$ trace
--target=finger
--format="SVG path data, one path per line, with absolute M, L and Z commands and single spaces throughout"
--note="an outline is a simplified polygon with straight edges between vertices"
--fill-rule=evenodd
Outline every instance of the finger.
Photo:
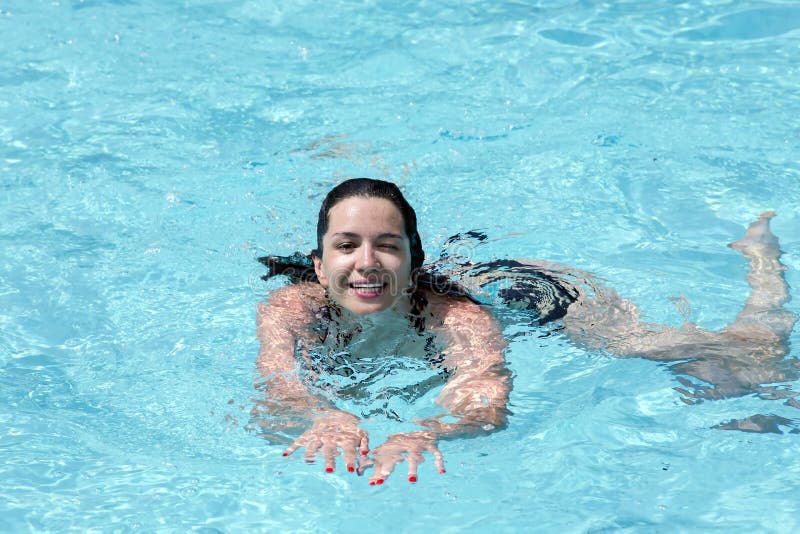
M 361 436 L 360 445 L 360 451 L 362 456 L 366 456 L 369 452 L 369 442 L 368 435 L 365 431 Z
M 369 479 L 369 485 L 382 485 L 388 475 L 383 475 L 384 471 L 383 467 L 384 463 L 380 461 L 374 461 L 373 463 L 374 467 L 373 472 Z
M 443 456 L 436 446 L 432 445 L 427 447 L 427 451 L 431 452 L 434 457 L 435 466 L 440 474 L 444 474 L 446 471 L 444 465 L 444 461 Z
M 359 461 L 359 465 L 357 471 L 358 476 L 361 476 L 367 468 L 375 465 L 375 461 L 363 455 Z
M 285 450 L 282 454 L 285 457 L 290 455 L 297 450 L 297 449 L 302 446 L 297 442 L 299 441 L 295 441 L 287 448 Z
M 384 480 L 383 471 L 383 462 L 379 460 L 375 460 L 372 462 L 373 468 L 373 472 L 369 479 L 369 484 L 371 485 L 382 484 Z
M 356 447 L 351 445 L 343 446 L 342 448 L 344 452 L 344 460 L 346 468 L 348 472 L 355 472 L 356 456 Z
M 325 444 L 322 448 L 323 455 L 325 464 L 325 472 L 332 473 L 335 469 L 335 457 L 339 455 L 336 445 Z
M 307 444 L 305 453 L 304 458 L 307 463 L 314 463 L 315 459 L 314 457 L 319 450 L 322 446 L 322 442 L 318 439 L 314 439 Z
M 692 388 L 693 389 L 697 387 L 694 383 L 687 379 L 680 376 L 676 378 L 679 383 L 688 388 Z
M 417 482 L 418 478 L 417 477 L 418 465 L 424 462 L 424 459 L 422 455 L 418 453 L 414 453 L 409 455 L 406 459 L 408 466 L 408 481 L 412 483 Z
M 402 458 L 394 457 L 387 462 L 376 460 L 375 464 L 375 468 L 372 475 L 369 480 L 369 485 L 381 485 L 389 476 L 393 471 L 396 464 L 403 460 Z

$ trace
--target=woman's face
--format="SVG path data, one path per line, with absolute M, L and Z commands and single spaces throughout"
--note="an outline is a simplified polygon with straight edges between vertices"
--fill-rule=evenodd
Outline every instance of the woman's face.
M 405 233 L 402 215 L 392 202 L 383 198 L 365 197 L 351 197 L 337 203 L 328 213 L 328 229 L 323 238 L 322 258 L 314 257 L 315 270 L 321 284 L 327 288 L 330 298 L 337 304 L 358 315 L 363 315 L 393 308 L 405 313 L 410 309 L 409 300 L 403 292 L 411 286 L 410 246 L 408 237 Z

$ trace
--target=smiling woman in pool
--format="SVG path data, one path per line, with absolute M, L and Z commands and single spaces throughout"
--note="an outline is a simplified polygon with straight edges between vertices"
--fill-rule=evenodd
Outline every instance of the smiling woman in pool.
M 285 456 L 304 446 L 307 460 L 322 451 L 327 472 L 333 471 L 338 450 L 342 449 L 347 470 L 354 472 L 359 451 L 361 469 L 374 464 L 370 484 L 382 484 L 400 460 L 408 462 L 408 479 L 415 482 L 423 451 L 433 453 L 438 471 L 444 472 L 444 464 L 437 446 L 439 439 L 490 432 L 504 427 L 510 386 L 503 355 L 505 342 L 492 315 L 449 283 L 435 289 L 431 277 L 419 276 L 424 256 L 416 226 L 416 214 L 393 183 L 357 178 L 340 184 L 329 193 L 321 207 L 318 228 L 318 249 L 312 254 L 314 273 L 302 273 L 303 278 L 316 278 L 317 282 L 304 282 L 280 288 L 271 294 L 267 304 L 259 307 L 258 331 L 262 344 L 258 361 L 268 395 L 279 409 L 312 416 L 312 425 L 284 451 Z M 309 349 L 327 341 L 344 347 L 356 337 L 371 342 L 358 348 L 362 351 L 370 349 L 380 353 L 380 345 L 426 336 L 425 347 L 438 346 L 446 348 L 431 365 L 437 365 L 449 376 L 435 402 L 457 419 L 449 424 L 433 418 L 420 422 L 424 430 L 393 434 L 366 459 L 369 448 L 367 433 L 359 426 L 359 419 L 310 393 L 297 372 L 296 353 L 307 359 Z
M 408 480 L 415 483 L 424 452 L 433 454 L 439 472 L 445 472 L 439 440 L 487 434 L 505 427 L 511 386 L 503 355 L 506 343 L 493 316 L 466 291 L 505 280 L 497 295 L 510 307 L 528 309 L 538 324 L 560 319 L 560 330 L 577 344 L 605 350 L 619 357 L 642 357 L 671 363 L 676 374 L 693 376 L 713 386 L 697 386 L 680 377 L 685 402 L 757 393 L 767 398 L 794 396 L 786 391 L 760 385 L 794 379 L 796 366 L 784 360 L 795 316 L 783 308 L 788 296 L 777 240 L 769 230 L 770 212 L 749 226 L 744 238 L 731 245 L 751 260 L 750 297 L 736 319 L 720 332 L 708 332 L 688 322 L 678 328 L 641 323 L 638 310 L 632 303 L 583 279 L 582 283 L 569 283 L 570 270 L 550 263 L 520 260 L 451 266 L 447 274 L 461 283 L 422 267 L 424 257 L 414 211 L 394 184 L 364 178 L 345 181 L 329 192 L 321 206 L 317 230 L 318 244 L 308 263 L 302 256 L 261 258 L 273 274 L 285 274 L 295 283 L 273 291 L 267 303 L 259 306 L 258 333 L 261 342 L 258 363 L 266 396 L 263 405 L 269 414 L 311 420 L 309 426 L 283 451 L 285 456 L 302 447 L 309 462 L 321 451 L 327 472 L 332 472 L 341 449 L 348 472 L 375 466 L 369 484 L 382 484 L 400 461 L 408 462 Z M 356 361 L 365 354 L 390 356 L 412 350 L 421 338 L 427 363 L 441 371 L 442 381 L 427 386 L 444 385 L 435 401 L 446 413 L 419 421 L 420 431 L 396 433 L 370 452 L 367 432 L 359 426 L 360 420 L 309 389 L 307 380 L 326 370 L 313 354 L 322 345 Z M 767 430 L 774 422 L 757 416 L 728 424 L 730 428 Z

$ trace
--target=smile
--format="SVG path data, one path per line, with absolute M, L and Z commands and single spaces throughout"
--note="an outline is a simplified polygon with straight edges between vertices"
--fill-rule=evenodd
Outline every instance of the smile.
M 383 292 L 384 288 L 388 286 L 388 283 L 372 282 L 359 282 L 355 283 L 351 283 L 350 287 L 355 296 L 360 298 L 371 299 L 380 296 Z
M 351 286 L 355 289 L 373 289 L 375 290 L 383 288 L 386 285 L 382 283 L 368 283 L 366 284 L 351 284 Z

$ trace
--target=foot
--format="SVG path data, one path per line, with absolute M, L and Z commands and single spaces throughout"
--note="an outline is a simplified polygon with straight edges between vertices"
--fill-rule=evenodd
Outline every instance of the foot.
M 743 238 L 728 245 L 732 248 L 738 250 L 747 257 L 757 257 L 776 258 L 780 255 L 780 251 L 777 237 L 771 231 L 769 227 L 769 222 L 776 214 L 771 210 L 760 215 L 758 220 L 750 224 Z

